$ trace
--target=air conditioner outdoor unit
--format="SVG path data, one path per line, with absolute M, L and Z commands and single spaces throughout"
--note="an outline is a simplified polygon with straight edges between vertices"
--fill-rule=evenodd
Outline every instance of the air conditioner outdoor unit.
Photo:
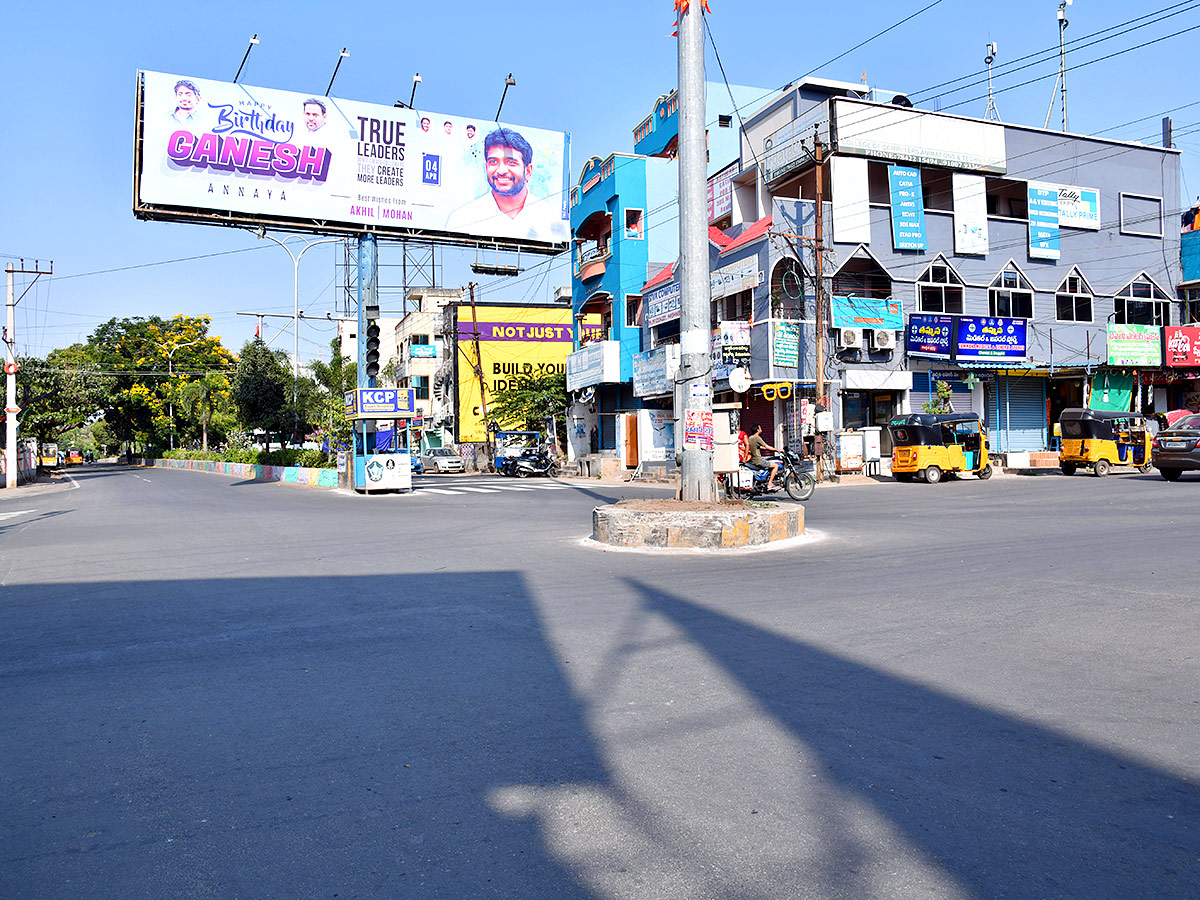
M 875 350 L 891 350 L 895 348 L 896 344 L 896 335 L 895 331 L 888 329 L 874 329 L 872 332 L 872 344 Z
M 857 349 L 863 347 L 863 334 L 861 329 L 855 328 L 841 328 L 839 334 L 839 349 Z

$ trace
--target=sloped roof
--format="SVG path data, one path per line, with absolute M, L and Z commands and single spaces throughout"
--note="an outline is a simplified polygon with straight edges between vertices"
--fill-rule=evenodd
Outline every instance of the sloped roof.
M 772 216 L 766 216 L 744 229 L 740 235 L 721 249 L 720 253 L 724 254 L 764 238 L 772 223 Z

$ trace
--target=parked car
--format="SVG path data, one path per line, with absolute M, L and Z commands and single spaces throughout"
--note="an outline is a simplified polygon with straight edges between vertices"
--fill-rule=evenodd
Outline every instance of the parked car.
M 432 448 L 427 454 L 422 455 L 421 461 L 427 471 L 440 473 L 449 472 L 465 472 L 465 465 L 462 458 L 458 456 L 452 448 L 448 447 Z
M 1200 415 L 1192 414 L 1177 419 L 1172 425 L 1156 434 L 1152 446 L 1152 465 L 1159 470 L 1161 477 L 1168 481 L 1177 481 L 1185 470 L 1200 470 Z

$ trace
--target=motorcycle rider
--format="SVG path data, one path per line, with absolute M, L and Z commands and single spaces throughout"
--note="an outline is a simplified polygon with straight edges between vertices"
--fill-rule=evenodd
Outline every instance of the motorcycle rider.
M 778 453 L 779 449 L 767 444 L 761 433 L 761 424 L 752 424 L 749 429 L 749 437 L 747 443 L 750 456 L 746 466 L 756 470 L 761 470 L 769 467 L 770 471 L 766 491 L 774 490 L 774 481 L 780 465 L 774 460 L 765 460 L 761 454 L 762 450 Z

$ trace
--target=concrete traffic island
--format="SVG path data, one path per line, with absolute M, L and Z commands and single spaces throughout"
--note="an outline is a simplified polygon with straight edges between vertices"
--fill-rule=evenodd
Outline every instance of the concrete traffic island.
M 746 548 L 797 537 L 805 532 L 804 511 L 802 507 L 783 509 L 755 507 L 740 501 L 717 503 L 668 500 L 624 500 L 614 505 L 594 508 L 592 540 L 618 547 L 721 549 Z

